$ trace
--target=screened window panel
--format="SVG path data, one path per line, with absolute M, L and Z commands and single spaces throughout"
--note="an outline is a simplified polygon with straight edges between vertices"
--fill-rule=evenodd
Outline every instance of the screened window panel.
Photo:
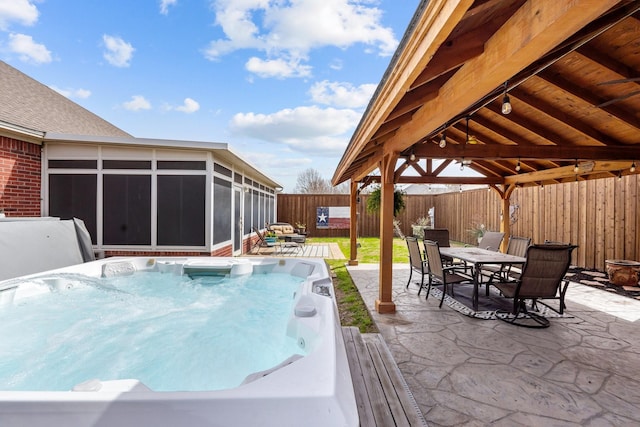
M 157 180 L 158 188 L 158 211 L 157 216 L 158 220 L 157 241 L 158 245 L 205 246 L 205 204 L 206 176 L 193 175 L 191 176 L 158 176 Z
M 264 224 L 267 222 L 267 218 L 265 216 L 265 203 L 264 194 L 260 193 L 259 196 L 259 207 L 260 205 L 259 218 L 260 224 Z
M 241 201 L 242 193 L 239 191 L 234 191 L 234 218 L 235 222 L 234 235 L 234 242 L 233 246 L 235 250 L 239 249 L 241 245 L 241 240 L 242 230 L 240 229 L 241 225 L 240 219 L 242 214 L 241 207 Z
M 252 217 L 254 222 L 254 226 L 259 229 L 263 229 L 265 225 L 263 221 L 261 224 L 259 217 L 259 206 L 258 193 L 256 190 L 252 190 Z
M 132 169 L 151 170 L 151 161 L 141 160 L 103 160 L 103 169 Z
M 52 169 L 58 169 L 62 168 L 73 169 L 97 169 L 97 160 L 48 160 L 48 167 Z
M 252 197 L 250 192 L 245 192 L 244 195 L 244 234 L 249 234 L 252 230 L 252 226 L 257 226 L 253 223 L 252 216 L 252 206 L 251 201 Z
M 269 218 L 269 222 L 275 222 L 274 207 L 274 197 L 272 196 L 268 196 L 268 206 Z
M 157 169 L 160 170 L 206 170 L 206 161 L 157 161 Z
M 231 240 L 232 229 L 231 227 L 232 221 L 232 212 L 231 208 L 232 204 L 232 185 L 230 181 L 226 181 L 220 178 L 216 177 L 214 179 L 214 189 L 213 193 L 214 201 L 214 214 L 213 223 L 214 227 L 213 234 L 213 243 L 215 244 Z
M 49 215 L 66 219 L 70 219 L 75 217 L 83 220 L 87 229 L 91 235 L 92 245 L 97 243 L 96 209 L 97 203 L 97 176 L 94 174 L 49 174 Z
M 151 175 L 109 175 L 105 174 L 103 178 L 104 205 L 103 210 L 103 240 L 105 245 L 151 245 Z

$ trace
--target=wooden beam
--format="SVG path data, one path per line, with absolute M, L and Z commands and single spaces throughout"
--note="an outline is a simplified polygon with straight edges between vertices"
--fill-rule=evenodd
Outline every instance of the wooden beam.
M 618 145 L 619 142 L 594 128 L 587 123 L 564 112 L 552 104 L 534 96 L 532 96 L 520 89 L 516 89 L 509 92 L 515 102 L 521 101 L 539 113 L 554 120 L 556 123 L 561 124 L 570 128 L 574 131 L 590 139 L 593 144 Z M 541 124 L 538 121 L 538 126 Z
M 595 107 L 604 103 L 609 100 L 596 95 L 592 92 L 581 87 L 559 75 L 546 70 L 537 75 L 547 82 L 568 93 L 588 104 Z M 633 113 L 614 105 L 601 106 L 601 110 L 611 115 L 617 119 L 630 125 L 635 127 L 640 130 L 640 119 Z
M 448 73 L 435 79 L 428 83 L 409 90 L 386 120 L 390 120 L 407 113 L 412 113 L 425 103 L 437 97 L 439 88 L 450 76 Z
M 451 111 L 464 111 L 467 107 L 491 92 L 502 83 L 525 68 L 619 2 L 615 0 L 587 0 L 567 2 L 551 2 L 544 0 L 529 0 L 486 42 L 484 53 L 467 62 L 440 90 L 440 96 L 432 101 L 427 103 L 415 113 L 411 122 L 400 129 L 385 143 L 385 152 L 400 151 L 428 134 L 450 118 Z
M 525 145 L 479 144 L 474 145 L 466 144 L 448 144 L 444 149 L 434 144 L 416 144 L 414 150 L 415 155 L 419 158 L 450 159 L 461 159 L 461 158 L 490 160 L 503 159 L 537 160 L 558 161 L 563 160 L 568 161 L 577 159 L 582 160 L 631 160 L 640 158 L 640 141 L 637 145 L 615 146 L 589 146 Z
M 390 64 L 377 91 L 374 95 L 373 103 L 366 111 L 352 138 L 350 143 L 336 169 L 333 181 L 335 185 L 340 178 L 346 179 L 344 172 L 357 157 L 361 149 L 398 104 L 404 95 L 410 88 L 411 84 L 432 59 L 439 47 L 447 38 L 475 0 L 432 0 L 427 3 L 423 12 L 412 22 L 413 30 L 405 45 L 400 46 L 398 59 Z
M 402 184 L 447 184 L 462 185 L 469 184 L 480 185 L 503 184 L 505 180 L 501 177 L 443 177 L 432 175 L 426 176 L 400 176 L 396 182 Z
M 599 175 L 605 172 L 628 170 L 630 166 L 630 161 L 621 162 L 619 161 L 588 161 L 586 162 L 578 162 L 578 171 L 575 170 L 575 166 L 567 166 L 551 169 L 509 176 L 504 178 L 504 183 L 507 185 L 528 183 L 535 182 L 542 182 L 550 180 L 561 182 L 562 179 L 573 178 L 580 176 L 595 174 Z

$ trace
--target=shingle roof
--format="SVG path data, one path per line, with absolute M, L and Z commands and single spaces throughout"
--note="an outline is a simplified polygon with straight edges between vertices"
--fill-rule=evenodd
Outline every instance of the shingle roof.
M 118 137 L 131 137 L 131 135 L 120 129 L 65 97 L 52 89 L 28 76 L 0 60 L 0 120 L 15 125 L 37 131 L 48 133 Z

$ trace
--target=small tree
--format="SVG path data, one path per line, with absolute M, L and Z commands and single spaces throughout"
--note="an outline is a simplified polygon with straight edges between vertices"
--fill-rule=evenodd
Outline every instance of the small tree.
M 330 181 L 323 178 L 319 171 L 312 168 L 309 168 L 298 175 L 294 192 L 300 194 L 349 194 L 350 188 L 348 181 L 337 186 L 332 186 Z
M 298 175 L 294 192 L 301 194 L 322 194 L 331 193 L 331 187 L 318 171 L 312 168 L 309 168 Z

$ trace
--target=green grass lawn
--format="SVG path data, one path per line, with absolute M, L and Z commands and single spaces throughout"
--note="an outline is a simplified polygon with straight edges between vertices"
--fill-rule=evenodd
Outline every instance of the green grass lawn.
M 359 245 L 357 259 L 360 263 L 379 263 L 380 239 L 376 237 L 362 237 L 357 239 Z M 407 247 L 405 241 L 399 238 L 394 238 L 393 243 L 393 263 L 408 263 L 409 260 Z M 349 258 L 350 250 L 350 241 L 349 237 L 334 237 L 332 238 L 310 238 L 310 242 L 320 243 L 327 242 L 325 243 L 334 242 L 338 244 L 345 257 Z
M 373 333 L 378 331 L 359 292 L 347 270 L 346 259 L 326 260 L 334 276 L 333 280 L 340 319 L 342 326 L 357 326 L 362 333 Z M 374 237 L 357 239 L 359 244 L 357 260 L 361 263 L 379 263 L 380 239 Z M 408 263 L 408 250 L 404 240 L 395 237 L 393 244 L 393 263 Z M 348 237 L 342 238 L 313 238 L 308 241 L 315 243 L 337 243 L 345 256 L 349 259 L 350 251 L 350 241 Z

